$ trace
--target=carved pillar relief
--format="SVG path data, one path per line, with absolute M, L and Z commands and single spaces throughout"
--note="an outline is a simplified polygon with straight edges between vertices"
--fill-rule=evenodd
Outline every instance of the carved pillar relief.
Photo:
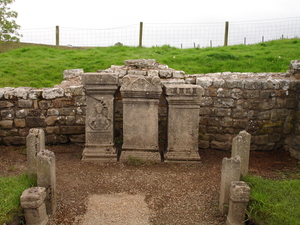
M 114 95 L 118 87 L 118 74 L 100 73 L 86 73 L 83 78 L 84 87 L 86 92 L 87 101 L 86 124 L 86 144 L 85 148 L 83 152 L 83 161 L 87 161 L 114 162 L 117 160 L 117 155 L 116 150 L 114 146 Z

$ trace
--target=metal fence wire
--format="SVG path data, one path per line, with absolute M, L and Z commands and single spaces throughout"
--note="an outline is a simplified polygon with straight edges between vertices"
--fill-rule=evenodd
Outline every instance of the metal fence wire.
M 212 47 L 223 46 L 225 37 L 227 35 L 228 41 L 225 45 L 252 44 L 283 38 L 291 38 L 300 37 L 300 17 L 294 17 L 292 18 L 287 18 L 263 20 L 242 21 L 234 22 L 229 22 L 228 33 L 226 35 L 224 22 L 208 23 L 140 23 L 112 28 L 100 29 L 73 28 L 63 27 L 20 29 L 22 35 L 21 42 L 51 45 L 71 46 L 82 47 L 103 47 L 112 46 L 117 44 L 122 44 L 128 46 L 143 46 L 147 47 L 168 45 L 180 48 L 207 47 Z

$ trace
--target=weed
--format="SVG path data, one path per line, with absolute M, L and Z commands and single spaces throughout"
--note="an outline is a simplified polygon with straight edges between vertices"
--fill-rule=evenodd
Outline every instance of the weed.
M 136 157 L 130 156 L 129 154 L 128 159 L 128 161 L 127 161 L 129 165 L 137 166 L 141 166 L 146 164 L 140 159 Z

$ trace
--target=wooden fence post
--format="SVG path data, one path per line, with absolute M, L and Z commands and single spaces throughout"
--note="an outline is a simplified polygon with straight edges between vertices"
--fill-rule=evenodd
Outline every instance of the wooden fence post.
M 142 42 L 143 28 L 143 22 L 140 22 L 139 38 L 139 47 L 142 47 Z
M 225 23 L 225 31 L 224 42 L 224 46 L 227 46 L 228 44 L 228 37 L 229 23 L 227 20 Z
M 56 26 L 56 46 L 59 47 L 59 26 Z

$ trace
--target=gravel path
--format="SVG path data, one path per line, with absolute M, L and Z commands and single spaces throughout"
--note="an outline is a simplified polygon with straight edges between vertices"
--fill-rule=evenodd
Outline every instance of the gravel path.
M 181 225 L 186 224 L 217 225 L 224 224 L 226 218 L 221 216 L 218 209 L 219 191 L 222 159 L 230 156 L 230 152 L 211 150 L 201 150 L 200 154 L 202 158 L 198 164 L 174 164 L 170 163 L 146 164 L 136 166 L 120 163 L 102 164 L 81 162 L 82 147 L 70 146 L 47 146 L 47 149 L 55 152 L 56 158 L 57 191 L 58 203 L 57 212 L 51 218 L 50 225 L 74 225 L 103 224 L 108 225 L 112 224 L 149 225 Z M 250 152 L 249 171 L 253 174 L 276 179 L 283 171 L 295 169 L 298 161 L 289 156 L 289 152 L 279 151 L 271 152 Z M 8 176 L 20 174 L 26 172 L 26 156 L 22 147 L 2 147 L 0 157 L 0 175 Z

